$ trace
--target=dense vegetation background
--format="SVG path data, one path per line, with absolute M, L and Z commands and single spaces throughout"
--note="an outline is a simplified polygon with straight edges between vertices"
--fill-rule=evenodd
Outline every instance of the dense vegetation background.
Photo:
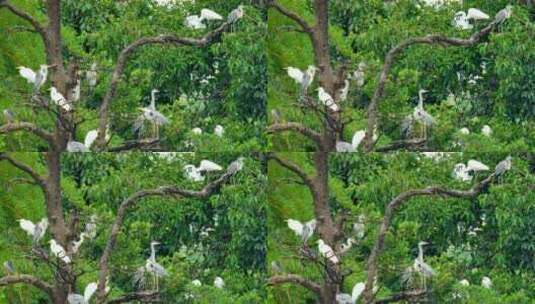
M 262 134 L 265 125 L 266 83 L 265 47 L 264 40 L 266 28 L 264 13 L 248 1 L 235 0 L 223 1 L 210 0 L 196 1 L 185 1 L 171 8 L 156 5 L 156 1 L 148 0 L 119 1 L 107 0 L 70 1 L 62 1 L 62 20 L 65 58 L 76 60 L 82 70 L 88 70 L 94 61 L 98 67 L 98 84 L 94 90 L 90 90 L 86 81 L 82 81 L 82 99 L 76 113 L 82 122 L 77 131 L 78 141 L 83 141 L 86 132 L 97 127 L 98 108 L 106 92 L 119 52 L 130 43 L 141 37 L 172 33 L 185 37 L 199 37 L 219 23 L 210 24 L 207 30 L 192 30 L 183 25 L 186 16 L 199 13 L 201 9 L 207 7 L 225 16 L 240 4 L 245 4 L 246 17 L 232 27 L 231 31 L 223 34 L 220 42 L 203 49 L 187 47 L 151 46 L 142 48 L 130 59 L 116 98 L 112 103 L 111 126 L 113 135 L 112 144 L 135 139 L 131 126 L 140 112 L 137 107 L 149 105 L 151 89 L 156 88 L 160 90 L 157 107 L 172 122 L 163 128 L 163 147 L 175 151 L 240 151 L 261 150 L 265 146 Z M 25 30 L 26 24 L 17 17 L 4 10 L 0 10 L 0 109 L 11 108 L 19 119 L 35 122 L 43 126 L 52 126 L 53 120 L 47 115 L 36 115 L 30 108 L 31 87 L 18 74 L 16 67 L 25 66 L 35 69 L 45 61 L 43 45 L 37 34 Z M 33 136 L 17 135 L 0 139 L 0 150 L 21 151 L 36 151 L 45 149 L 45 145 Z M 25 10 L 41 21 L 45 19 L 44 10 L 39 1 L 22 0 L 16 2 L 16 6 Z M 214 135 L 214 127 L 219 124 L 225 128 L 225 136 L 221 139 Z M 205 132 L 201 135 L 195 135 L 191 131 L 196 126 Z
M 262 162 L 247 156 L 244 169 L 232 178 L 231 183 L 222 187 L 221 194 L 213 196 L 207 200 L 172 198 L 146 198 L 129 212 L 119 238 L 117 248 L 112 255 L 111 274 L 111 297 L 134 291 L 132 279 L 136 268 L 144 264 L 150 253 L 149 243 L 154 239 L 162 243 L 157 253 L 157 259 L 170 273 L 160 286 L 163 293 L 162 300 L 167 303 L 259 303 L 265 296 L 264 289 L 266 242 L 265 210 L 266 198 L 265 188 L 266 178 Z M 76 270 L 83 274 L 77 282 L 82 292 L 87 283 L 97 280 L 99 260 L 109 235 L 109 230 L 121 201 L 138 190 L 154 188 L 164 185 L 178 185 L 183 188 L 200 189 L 204 183 L 194 183 L 184 178 L 182 167 L 188 163 L 198 164 L 201 159 L 209 159 L 225 166 L 237 158 L 235 154 L 153 154 L 149 153 L 113 154 L 66 154 L 62 162 L 63 203 L 67 213 L 78 209 L 82 227 L 94 213 L 98 218 L 98 233 L 95 239 L 83 243 L 78 258 L 74 259 Z M 12 260 L 18 272 L 33 274 L 49 281 L 54 275 L 52 269 L 41 262 L 30 260 L 31 240 L 19 226 L 16 220 L 22 218 L 29 219 L 35 222 L 45 216 L 43 195 L 37 186 L 22 182 L 24 175 L 5 162 L 0 162 L 0 247 L 0 261 Z M 0 291 L 0 303 L 47 303 L 47 297 L 36 289 L 21 285 L 4 287 Z M 43 172 L 42 156 L 36 153 L 17 153 L 12 155 Z M 225 279 L 225 289 L 219 289 L 212 286 L 216 275 Z M 47 252 L 50 233 L 41 242 Z M 199 288 L 190 283 L 197 278 L 203 285 Z M 218 174 L 213 174 L 208 179 L 214 179 Z
M 534 121 L 535 113 L 534 76 L 532 72 L 535 68 L 534 45 L 534 11 L 530 12 L 522 1 L 514 1 L 514 17 L 510 19 L 481 44 L 468 48 L 417 45 L 406 50 L 393 67 L 386 89 L 385 99 L 380 105 L 379 145 L 400 139 L 400 123 L 417 103 L 419 89 L 429 90 L 423 106 L 438 122 L 430 133 L 429 148 L 435 151 L 525 151 L 534 146 L 535 130 Z M 486 25 L 486 21 L 476 23 L 473 30 L 462 31 L 451 25 L 455 12 L 475 7 L 493 16 L 512 1 L 502 0 L 493 1 L 475 0 L 455 1 L 439 10 L 423 5 L 423 1 L 334 0 L 330 2 L 330 32 L 331 52 L 335 67 L 346 64 L 352 73 L 361 61 L 366 63 L 364 87 L 360 88 L 352 81 L 344 119 L 351 121 L 345 129 L 345 137 L 350 139 L 354 132 L 366 128 L 366 109 L 376 87 L 378 76 L 386 54 L 389 50 L 407 38 L 432 34 L 441 34 L 451 37 L 468 38 L 472 33 Z M 297 105 L 298 87 L 283 69 L 289 66 L 305 69 L 309 64 L 314 64 L 311 44 L 307 36 L 297 31 L 294 21 L 270 9 L 268 22 L 270 28 L 267 41 L 269 84 L 269 110 L 276 109 L 282 113 L 283 120 L 301 122 L 320 130 L 320 123 L 310 111 L 302 111 Z M 313 150 L 312 144 L 303 139 L 297 139 L 292 135 L 277 135 L 271 139 L 271 148 L 280 151 L 302 151 Z M 308 0 L 279 0 L 281 4 L 313 23 L 313 9 Z M 491 138 L 481 135 L 481 127 L 486 124 L 494 130 Z M 457 131 L 465 126 L 472 132 L 464 136 Z M 309 92 L 312 97 L 317 98 L 314 86 Z M 472 83 L 474 76 L 482 77 Z
M 438 272 L 428 285 L 431 290 L 430 300 L 434 303 L 532 303 L 535 296 L 535 240 L 533 236 L 535 161 L 533 154 L 513 155 L 513 169 L 475 200 L 433 197 L 415 197 L 397 212 L 386 239 L 385 250 L 379 263 L 379 299 L 401 290 L 400 279 L 402 272 L 411 265 L 417 254 L 417 243 L 422 240 L 430 243 L 425 252 L 427 262 Z M 403 191 L 437 185 L 455 189 L 469 189 L 476 180 L 481 180 L 486 174 L 477 174 L 473 182 L 460 182 L 451 177 L 454 164 L 476 158 L 492 168 L 506 155 L 498 153 L 451 153 L 437 161 L 417 153 L 371 154 L 341 154 L 330 154 L 330 205 L 333 216 L 346 211 L 350 216 L 345 229 L 346 237 L 353 237 L 351 227 L 359 215 L 365 215 L 366 236 L 342 258 L 344 269 L 353 271 L 345 280 L 343 292 L 350 293 L 354 284 L 366 280 L 365 264 L 376 237 L 386 204 Z M 304 259 L 297 259 L 300 242 L 284 221 L 289 218 L 306 221 L 315 217 L 308 188 L 299 184 L 294 174 L 274 162 L 269 162 L 268 262 L 277 261 L 286 273 L 295 273 L 321 282 L 321 268 Z M 281 285 L 270 289 L 269 303 L 315 303 L 315 296 L 305 289 L 291 285 Z M 311 153 L 285 153 L 280 155 L 293 161 L 312 174 Z M 493 289 L 484 289 L 480 284 L 482 276 L 491 277 Z M 458 283 L 465 278 L 471 283 L 467 288 Z M 316 235 L 308 244 L 316 251 Z

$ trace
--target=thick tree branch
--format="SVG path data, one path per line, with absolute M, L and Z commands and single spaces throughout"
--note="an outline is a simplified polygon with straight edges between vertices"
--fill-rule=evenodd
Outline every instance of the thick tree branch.
M 159 292 L 155 291 L 142 291 L 144 292 L 139 292 L 128 294 L 108 301 L 105 303 L 110 304 L 125 303 L 130 302 L 136 300 L 140 301 L 144 301 L 151 300 L 158 297 L 159 296 Z
M 53 287 L 47 283 L 40 279 L 31 275 L 20 274 L 18 275 L 11 275 L 0 278 L 0 287 L 9 285 L 18 284 L 22 283 L 31 285 L 43 291 L 52 298 L 54 297 Z
M 129 141 L 126 142 L 122 145 L 108 148 L 106 151 L 111 152 L 115 152 L 128 151 L 133 149 L 137 149 L 144 150 L 150 149 L 158 145 L 160 141 L 160 139 L 141 139 L 143 140 Z
M 427 294 L 427 290 L 414 290 L 410 291 L 404 291 L 385 298 L 376 300 L 374 303 L 377 304 L 383 304 L 402 301 L 403 300 L 408 300 L 416 298 L 423 296 Z
M 214 30 L 199 38 L 190 38 L 180 37 L 173 35 L 161 35 L 153 37 L 146 37 L 138 39 L 123 49 L 119 55 L 115 69 L 112 75 L 111 82 L 100 107 L 99 120 L 99 133 L 96 141 L 98 147 L 103 147 L 106 143 L 105 139 L 106 129 L 108 122 L 108 117 L 109 105 L 116 94 L 118 85 L 125 68 L 128 59 L 138 48 L 148 45 L 157 44 L 179 46 L 189 46 L 201 48 L 207 46 L 211 43 L 230 27 L 231 23 L 225 22 Z
M 267 132 L 272 133 L 290 131 L 294 131 L 298 132 L 312 140 L 318 145 L 321 145 L 322 140 L 321 139 L 321 135 L 315 131 L 299 123 L 293 122 L 287 122 L 285 123 L 274 124 L 268 127 Z
M 0 8 L 4 7 L 6 8 L 14 14 L 23 19 L 27 21 L 32 25 L 36 32 L 38 32 L 45 41 L 46 41 L 46 33 L 45 29 L 34 17 L 20 9 L 12 5 L 9 1 L 5 0 L 0 0 Z
M 1 152 L 3 153 L 0 153 L 0 160 L 5 160 L 7 161 L 17 168 L 25 172 L 31 176 L 33 180 L 37 184 L 45 191 L 46 187 L 46 178 L 40 175 L 28 165 L 13 158 L 5 152 Z
M 144 198 L 154 196 L 172 196 L 180 198 L 192 198 L 205 199 L 217 192 L 223 184 L 227 183 L 233 174 L 231 172 L 227 172 L 214 181 L 208 184 L 200 190 L 188 190 L 172 186 L 164 186 L 148 190 L 142 190 L 135 193 L 122 202 L 119 208 L 109 236 L 107 244 L 101 257 L 99 265 L 100 271 L 99 276 L 98 297 L 102 300 L 105 296 L 105 284 L 108 273 L 108 265 L 109 259 L 115 247 L 116 241 L 124 220 L 126 216 L 128 209 L 134 206 L 138 202 Z
M 13 123 L 9 123 L 0 127 L 0 134 L 5 134 L 13 132 L 22 131 L 24 130 L 32 133 L 41 138 L 45 140 L 50 144 L 53 144 L 54 140 L 54 136 L 52 134 L 45 130 L 32 123 L 24 122 L 15 122 Z
M 310 176 L 305 172 L 296 164 L 286 159 L 284 159 L 273 153 L 272 153 L 268 155 L 268 159 L 271 159 L 275 161 L 282 166 L 291 171 L 301 178 L 301 179 L 313 192 L 313 178 Z
M 318 284 L 301 276 L 293 274 L 287 274 L 283 275 L 279 275 L 273 276 L 268 280 L 268 285 L 273 286 L 283 284 L 298 284 L 320 296 L 321 296 L 321 286 Z
M 389 73 L 396 58 L 400 54 L 406 49 L 413 45 L 420 44 L 439 45 L 445 47 L 453 46 L 464 47 L 470 47 L 475 45 L 480 42 L 482 38 L 488 35 L 495 28 L 495 23 L 493 22 L 481 30 L 471 35 L 469 39 L 453 38 L 447 37 L 440 35 L 430 35 L 423 37 L 418 37 L 410 38 L 402 42 L 388 52 L 385 58 L 376 89 L 367 110 L 368 118 L 365 145 L 366 151 L 371 151 L 374 145 L 373 136 L 373 131 L 377 121 L 377 111 L 378 105 L 384 95 L 384 92 Z
M 410 150 L 421 147 L 426 143 L 426 139 L 424 138 L 414 139 L 407 140 L 395 141 L 387 145 L 375 148 L 374 150 L 377 152 L 384 152 L 393 151 L 401 149 L 406 149 Z
M 313 27 L 308 24 L 303 18 L 294 12 L 289 10 L 281 5 L 281 4 L 274 0 L 270 0 L 267 4 L 268 7 L 272 7 L 273 8 L 282 14 L 296 22 L 301 28 L 305 33 L 312 34 L 313 32 Z
M 379 229 L 378 235 L 367 262 L 367 278 L 366 287 L 364 291 L 365 303 L 371 303 L 373 298 L 373 282 L 377 274 L 377 267 L 378 259 L 384 248 L 384 241 L 392 219 L 394 215 L 395 210 L 399 208 L 400 206 L 414 197 L 421 196 L 428 196 L 439 195 L 448 197 L 463 198 L 475 198 L 491 183 L 494 178 L 495 174 L 493 173 L 483 180 L 476 184 L 469 190 L 463 190 L 449 189 L 437 186 L 431 186 L 423 189 L 411 190 L 401 193 L 396 197 L 387 205 L 384 216 Z

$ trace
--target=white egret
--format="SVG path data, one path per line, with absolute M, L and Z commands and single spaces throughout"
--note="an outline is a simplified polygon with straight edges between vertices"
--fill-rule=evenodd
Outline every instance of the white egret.
M 193 165 L 189 164 L 184 166 L 185 173 L 187 178 L 193 181 L 204 181 L 204 177 L 201 173 L 206 172 L 219 171 L 224 169 L 219 165 L 211 161 L 207 160 L 202 160 L 199 165 L 200 166 L 196 167 Z
M 339 94 L 339 100 L 341 101 L 345 101 L 347 99 L 349 91 L 349 85 L 350 83 L 348 79 L 347 78 L 344 82 L 344 87 L 341 88 Z
M 473 29 L 473 25 L 469 23 L 469 21 L 465 12 L 463 11 L 459 11 L 461 12 L 457 12 L 454 16 L 454 18 L 452 21 L 452 25 L 459 29 L 464 30 L 468 30 Z
M 353 232 L 356 236 L 358 239 L 362 239 L 364 237 L 365 233 L 365 222 L 366 218 L 363 214 L 359 215 L 356 222 L 354 223 L 353 224 Z
M 472 171 L 476 172 L 483 171 L 488 171 L 489 169 L 489 167 L 482 163 L 476 160 L 475 160 L 472 159 L 467 162 L 467 171 Z
M 157 292 L 158 290 L 158 281 L 160 277 L 168 276 L 167 272 L 163 266 L 156 262 L 156 251 L 155 247 L 161 243 L 154 241 L 152 241 L 150 245 L 151 251 L 151 255 L 146 261 L 145 267 L 139 267 L 136 272 L 134 279 L 134 282 L 139 285 L 145 285 L 145 273 L 151 274 L 153 278 L 153 282 Z
M 365 70 L 367 66 L 365 62 L 360 62 L 358 65 L 358 69 L 353 72 L 352 79 L 355 80 L 357 87 L 361 87 L 364 85 L 365 79 Z
M 492 130 L 490 126 L 488 125 L 484 125 L 481 130 L 482 134 L 487 137 L 490 137 L 492 134 Z
M 72 241 L 72 251 L 73 253 L 77 253 L 84 240 L 84 239 L 86 236 L 84 232 L 83 231 L 80 235 L 79 240 L 77 241 Z
M 233 23 L 237 22 L 239 20 L 244 17 L 245 13 L 244 7 L 243 5 L 239 5 L 236 9 L 232 10 L 227 17 L 227 22 L 232 24 Z
M 502 175 L 503 174 L 507 171 L 511 169 L 512 165 L 512 160 L 511 156 L 507 156 L 506 159 L 501 161 L 496 165 L 495 170 L 495 175 L 498 176 Z
M 221 277 L 217 276 L 214 280 L 214 286 L 219 289 L 223 289 L 225 285 L 224 281 Z
M 52 238 L 49 242 L 50 246 L 50 249 L 53 255 L 62 260 L 64 263 L 69 264 L 71 261 L 70 257 L 66 254 L 66 250 L 59 244 L 53 239 Z
M 196 279 L 191 282 L 193 284 L 191 285 L 197 286 L 201 286 L 202 284 L 200 280 Z
M 86 135 L 83 143 L 75 141 L 69 141 L 67 144 L 67 151 L 72 153 L 81 152 L 90 152 L 90 149 L 96 139 L 98 135 L 98 130 L 94 129 L 96 130 L 90 130 Z M 106 129 L 106 133 L 105 138 L 107 142 L 111 137 L 109 133 L 109 127 Z
M 351 295 L 343 293 L 337 293 L 336 298 L 337 304 L 355 304 L 364 290 L 365 288 L 365 283 L 361 282 L 354 284 Z
M 18 67 L 20 75 L 28 81 L 26 82 L 33 84 L 34 86 L 35 91 L 38 91 L 45 82 L 46 82 L 48 73 L 48 68 L 52 66 L 46 65 L 40 65 L 40 69 L 37 73 L 35 72 L 31 69 L 22 66 Z
M 334 264 L 338 264 L 340 262 L 338 258 L 332 248 L 321 239 L 317 241 L 319 253 L 325 258 L 326 258 L 331 262 Z
M 186 17 L 184 24 L 186 26 L 193 29 L 205 29 L 206 27 L 206 25 L 202 22 L 203 20 L 200 16 L 194 15 Z
M 340 247 L 339 253 L 340 255 L 344 255 L 346 253 L 352 248 L 353 244 L 356 244 L 356 240 L 350 237 L 350 238 L 347 239 L 345 243 L 341 244 Z
M 223 137 L 224 133 L 224 130 L 223 126 L 220 125 L 216 125 L 214 129 L 214 134 L 219 137 Z
M 507 5 L 504 9 L 500 10 L 496 15 L 494 21 L 497 24 L 502 23 L 506 20 L 510 18 L 512 15 L 512 9 L 513 9 L 512 5 Z
M 96 237 L 97 229 L 97 222 L 98 218 L 97 215 L 94 214 L 90 216 L 90 219 L 85 225 L 84 233 L 87 238 L 92 239 Z
M 192 129 L 192 133 L 196 135 L 201 135 L 203 132 L 201 128 L 196 127 Z
M 308 241 L 313 234 L 316 227 L 317 223 L 316 219 L 313 219 L 305 223 L 304 224 L 297 220 L 291 219 L 287 219 L 286 221 L 288 226 L 296 235 L 300 237 L 302 242 L 305 243 Z
M 323 87 L 320 87 L 317 89 L 318 93 L 318 98 L 322 104 L 329 108 L 331 111 L 336 112 L 340 109 L 339 108 L 338 106 L 334 101 L 334 100 L 331 95 L 327 92 L 325 91 Z
M 459 128 L 459 133 L 465 135 L 469 135 L 470 133 L 469 129 L 465 127 L 464 127 L 460 129 Z
M 490 289 L 492 288 L 492 282 L 490 278 L 486 276 L 484 276 L 481 281 L 481 285 L 485 288 Z
M 72 109 L 71 105 L 69 104 L 65 98 L 55 87 L 51 87 L 50 90 L 50 97 L 53 102 L 64 110 L 68 112 L 70 112 Z
M 473 177 L 470 175 L 466 165 L 462 163 L 457 163 L 459 164 L 456 164 L 452 173 L 452 175 L 455 179 L 463 181 L 471 181 Z
M 300 91 L 301 95 L 307 94 L 306 93 L 308 88 L 312 83 L 314 79 L 317 69 L 314 65 L 309 65 L 306 71 L 304 71 L 304 72 L 297 68 L 291 67 L 287 67 L 286 69 L 288 74 L 296 83 L 300 85 Z
M 423 246 L 428 244 L 427 242 L 421 241 L 418 244 L 419 254 L 418 252 L 418 257 L 414 260 L 414 264 L 413 266 L 415 270 L 421 274 L 422 278 L 423 285 L 423 289 L 426 290 L 426 280 L 431 277 L 436 275 L 436 273 L 432 267 L 426 263 L 424 262 L 423 251 Z
M 489 19 L 490 17 L 490 16 L 478 9 L 474 8 L 469 8 L 467 13 L 467 17 L 468 19 L 477 20 L 482 20 Z
M 336 144 L 336 151 L 339 152 L 355 152 L 357 151 L 360 144 L 365 137 L 366 131 L 367 130 L 358 130 L 353 135 L 351 144 L 346 142 L 340 141 L 339 140 Z
M 223 20 L 223 17 L 215 12 L 209 9 L 203 8 L 201 11 L 200 15 L 201 19 L 206 20 Z
M 42 218 L 41 221 L 35 224 L 29 220 L 23 219 L 19 219 L 19 224 L 22 229 L 30 236 L 32 237 L 33 244 L 37 244 L 42 238 L 46 232 L 48 225 L 48 219 L 46 218 Z
M 463 286 L 469 286 L 470 284 L 468 280 L 464 279 L 460 281 L 459 280 L 459 284 Z
M 429 91 L 421 89 L 419 91 L 419 99 L 418 104 L 414 109 L 413 116 L 415 120 L 420 122 L 422 125 L 424 138 L 427 138 L 427 127 L 431 126 L 435 124 L 435 120 L 429 113 L 424 110 L 423 103 L 423 98 L 424 100 L 423 94 Z
M 91 298 L 98 287 L 98 284 L 95 282 L 90 282 L 86 287 L 84 291 L 84 295 L 83 296 L 79 294 L 69 293 L 67 299 L 67 300 L 69 304 L 89 304 Z

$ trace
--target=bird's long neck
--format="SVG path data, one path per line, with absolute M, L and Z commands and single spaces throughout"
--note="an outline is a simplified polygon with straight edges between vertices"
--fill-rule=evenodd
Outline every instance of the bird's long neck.
M 421 244 L 418 245 L 419 250 L 418 259 L 421 261 L 423 261 L 423 248 Z
M 418 107 L 421 109 L 423 109 L 423 92 L 419 92 L 419 96 Z
M 155 245 L 153 244 L 151 244 L 151 252 L 150 259 L 153 261 L 155 261 Z
M 151 109 L 155 109 L 156 92 L 151 92 L 151 100 L 150 107 Z

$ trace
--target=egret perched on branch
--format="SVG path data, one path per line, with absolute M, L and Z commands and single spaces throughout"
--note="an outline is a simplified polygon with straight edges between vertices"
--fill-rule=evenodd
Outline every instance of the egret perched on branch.
M 237 157 L 239 158 L 234 161 L 227 167 L 226 172 L 229 174 L 234 174 L 243 169 L 245 158 L 243 157 Z
M 476 160 L 472 160 L 474 159 L 467 161 L 467 171 L 479 172 L 480 171 L 488 171 L 489 169 L 489 167 L 482 163 Z
M 223 126 L 220 125 L 216 125 L 214 129 L 214 134 L 219 137 L 223 137 L 224 133 L 224 130 Z
M 149 106 L 145 107 L 139 108 L 143 113 L 138 117 L 134 123 L 133 129 L 136 133 L 140 131 L 146 121 L 151 123 L 153 126 L 153 134 L 154 138 L 159 138 L 159 127 L 165 124 L 169 123 L 169 121 L 163 114 L 156 110 L 155 101 L 156 103 L 156 95 L 159 91 L 156 89 L 151 90 L 151 101 Z
M 327 92 L 325 91 L 323 87 L 320 87 L 317 89 L 318 93 L 318 98 L 322 104 L 329 108 L 331 111 L 336 112 L 340 109 L 339 108 L 338 106 L 334 101 L 334 100 L 331 95 Z
M 225 285 L 224 281 L 221 277 L 217 276 L 214 280 L 214 286 L 219 289 L 223 289 Z
M 471 181 L 473 177 L 470 175 L 465 164 L 461 163 L 457 163 L 459 164 L 456 164 L 452 173 L 452 175 L 455 179 L 463 181 Z
M 484 276 L 481 281 L 481 285 L 485 288 L 489 289 L 492 288 L 492 282 L 490 278 L 486 276 Z
M 50 249 L 53 255 L 62 260 L 64 263 L 69 264 L 71 261 L 70 257 L 66 255 L 66 250 L 59 244 L 53 239 L 52 238 L 49 242 L 50 246 Z
M 512 165 L 512 160 L 511 156 L 507 156 L 506 159 L 501 161 L 496 165 L 495 170 L 495 175 L 498 176 L 502 175 L 503 174 L 507 171 L 511 169 Z
M 490 18 L 490 16 L 478 9 L 474 8 L 469 8 L 466 16 L 467 16 L 468 19 L 476 20 L 485 20 Z
M 427 242 L 421 241 L 418 244 L 418 249 L 419 251 L 418 256 L 414 261 L 414 266 L 413 266 L 416 271 L 421 274 L 422 278 L 423 285 L 423 289 L 426 290 L 426 280 L 431 277 L 436 275 L 436 273 L 434 269 L 426 263 L 424 261 L 423 250 L 423 246 L 428 244 Z
M 30 236 L 32 237 L 33 244 L 37 244 L 42 238 L 46 232 L 48 225 L 48 219 L 46 218 L 42 218 L 41 221 L 36 224 L 35 224 L 29 220 L 23 219 L 19 219 L 19 224 L 22 229 Z
M 312 83 L 314 79 L 317 69 L 315 66 L 311 65 L 304 72 L 297 68 L 291 67 L 287 67 L 286 69 L 288 74 L 296 83 L 300 85 L 300 94 L 303 95 L 307 93 L 307 89 Z
M 184 166 L 185 173 L 187 178 L 193 181 L 204 181 L 204 177 L 201 173 L 206 172 L 220 171 L 224 169 L 219 165 L 211 161 L 207 160 L 202 160 L 197 168 L 193 165 L 189 164 Z
M 150 245 L 151 251 L 151 255 L 146 261 L 145 267 L 139 267 L 136 272 L 134 276 L 134 284 L 143 287 L 146 285 L 146 280 L 145 276 L 148 272 L 151 276 L 152 274 L 154 286 L 158 292 L 158 278 L 163 277 L 169 275 L 163 266 L 156 262 L 156 251 L 155 247 L 161 243 L 154 241 L 152 241 Z
M 336 151 L 339 152 L 356 152 L 360 144 L 365 137 L 366 131 L 364 130 L 360 130 L 355 132 L 352 138 L 352 142 L 348 143 L 343 141 L 338 141 L 336 144 Z
M 365 283 L 361 282 L 354 284 L 351 295 L 343 293 L 338 293 L 336 296 L 336 300 L 337 304 L 355 304 L 365 288 Z
M 90 282 L 86 287 L 84 291 L 84 295 L 83 296 L 79 294 L 69 293 L 67 300 L 69 304 L 89 304 L 91 298 L 96 290 L 97 290 L 98 284 L 94 282 Z
M 205 20 L 223 20 L 223 17 L 215 12 L 211 10 L 204 8 L 203 10 L 202 8 L 200 15 L 193 15 L 186 17 L 185 24 L 188 27 L 195 29 L 202 29 L 206 28 L 206 25 L 202 22 Z
M 72 109 L 71 105 L 69 104 L 65 98 L 55 87 L 51 87 L 50 90 L 50 97 L 53 102 L 64 110 L 68 112 L 70 112 Z
M 317 223 L 316 219 L 313 219 L 305 223 L 304 224 L 297 220 L 291 219 L 287 219 L 286 221 L 288 225 L 288 226 L 296 235 L 300 237 L 303 243 L 307 243 L 307 242 L 313 234 L 316 227 Z
M 325 258 L 326 258 L 334 264 L 338 264 L 339 263 L 339 259 L 338 258 L 335 254 L 332 248 L 321 239 L 317 241 L 319 253 Z
M 14 114 L 10 109 L 4 109 L 3 112 L 4 117 L 6 121 L 8 124 L 13 123 L 15 119 L 14 118 L 15 115 Z
M 69 141 L 67 144 L 67 151 L 70 152 L 90 152 L 90 149 L 92 145 L 96 139 L 98 135 L 98 130 L 90 130 L 86 135 L 84 140 L 84 144 L 76 141 Z M 110 138 L 109 129 L 109 125 L 106 130 L 106 133 L 105 138 L 107 142 Z
M 494 22 L 497 24 L 503 23 L 505 20 L 509 19 L 512 15 L 512 9 L 513 9 L 512 5 L 508 5 L 503 9 L 501 10 L 496 14 Z
M 37 73 L 32 70 L 32 69 L 25 67 L 21 66 L 17 68 L 19 70 L 19 74 L 24 78 L 26 79 L 28 83 L 30 83 L 34 85 L 34 90 L 37 91 L 41 88 L 42 85 L 46 82 L 48 73 L 48 68 L 52 66 L 48 65 L 40 65 L 40 69 Z
M 455 14 L 452 23 L 452 25 L 459 29 L 465 30 L 469 30 L 473 28 L 473 25 L 469 23 L 469 21 L 465 12 L 461 11 Z
M 232 24 L 233 23 L 237 22 L 239 20 L 244 17 L 245 13 L 245 11 L 243 5 L 239 5 L 236 9 L 232 10 L 227 17 L 227 22 Z

